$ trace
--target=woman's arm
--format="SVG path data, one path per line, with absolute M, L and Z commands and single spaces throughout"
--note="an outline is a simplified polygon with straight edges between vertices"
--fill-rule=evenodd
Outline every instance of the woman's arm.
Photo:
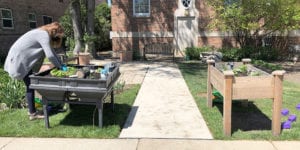
M 43 33 L 40 38 L 38 37 L 37 36 L 39 43 L 40 43 L 43 50 L 46 56 L 49 60 L 50 61 L 58 68 L 61 67 L 62 63 L 58 56 L 57 55 L 54 51 L 52 47 L 51 49 L 50 42 L 50 38 L 47 32 L 45 31 L 43 31 Z

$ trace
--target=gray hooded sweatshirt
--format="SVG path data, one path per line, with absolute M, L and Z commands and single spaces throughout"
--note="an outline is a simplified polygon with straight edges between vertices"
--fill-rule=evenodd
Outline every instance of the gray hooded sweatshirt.
M 34 69 L 38 69 L 41 67 L 43 60 L 46 56 L 55 66 L 56 67 L 61 67 L 61 62 L 60 60 L 50 45 L 50 37 L 47 31 L 40 29 L 35 29 L 30 31 L 29 31 L 20 37 L 11 47 L 8 53 L 4 66 L 4 70 L 8 72 L 11 77 L 17 79 L 21 80 L 22 79 L 27 75 L 30 70 L 37 71 L 39 70 L 34 70 Z

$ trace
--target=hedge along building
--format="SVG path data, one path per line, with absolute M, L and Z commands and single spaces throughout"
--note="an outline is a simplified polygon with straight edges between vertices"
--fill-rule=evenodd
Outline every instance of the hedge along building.
M 185 48 L 188 47 L 200 47 L 206 45 L 218 48 L 226 46 L 231 46 L 235 47 L 238 46 L 231 34 L 229 33 L 214 31 L 209 30 L 208 26 L 211 19 L 210 17 L 213 11 L 203 0 L 112 0 L 111 14 L 112 20 L 112 30 L 111 32 L 112 46 L 113 51 L 127 51 L 132 50 L 142 56 L 144 44 L 155 42 L 165 42 L 172 43 L 177 47 L 176 55 L 182 55 Z M 300 43 L 300 31 L 292 31 L 289 36 L 291 43 L 296 45 Z
M 0 5 L 0 53 L 1 59 L 4 59 L 10 47 L 21 35 L 30 30 L 43 25 L 50 23 L 54 21 L 58 21 L 59 17 L 63 16 L 65 11 L 69 4 L 69 0 L 38 0 L 40 1 L 32 0 L 1 0 Z

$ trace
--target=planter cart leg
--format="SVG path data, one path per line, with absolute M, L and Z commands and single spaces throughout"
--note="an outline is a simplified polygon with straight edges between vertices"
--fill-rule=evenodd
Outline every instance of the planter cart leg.
M 286 71 L 274 71 L 272 74 L 274 78 L 274 91 L 273 108 L 272 125 L 272 131 L 274 136 L 278 136 L 280 134 L 281 130 L 281 117 L 282 99 L 282 93 L 283 89 L 282 88 L 283 80 L 283 76 L 285 72 Z
M 42 98 L 43 106 L 43 110 L 45 123 L 45 127 L 48 128 L 50 127 L 49 122 L 49 117 L 47 108 L 48 104 L 48 100 L 46 98 Z
M 111 108 L 114 113 L 114 90 L 112 88 L 111 95 Z
M 224 92 L 223 110 L 223 131 L 225 136 L 231 136 L 231 123 L 232 101 L 232 86 L 233 78 L 234 74 L 233 71 L 224 71 L 225 78 L 224 83 L 224 89 L 223 94 Z
M 101 129 L 103 125 L 103 104 L 102 100 L 98 101 L 97 101 L 96 105 L 98 109 L 98 123 L 99 121 L 98 125 Z

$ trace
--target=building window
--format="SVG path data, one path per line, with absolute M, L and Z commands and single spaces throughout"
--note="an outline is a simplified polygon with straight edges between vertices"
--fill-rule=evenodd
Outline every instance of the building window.
M 144 17 L 149 17 L 150 15 L 150 0 L 133 0 L 133 12 L 134 16 L 141 17 L 139 16 Z
M 2 27 L 2 28 L 7 29 L 12 29 L 14 28 L 13 21 L 12 11 L 9 9 L 4 9 L 2 8 L 0 9 L 1 11 Z
M 43 16 L 43 21 L 44 25 L 52 23 L 52 17 L 48 16 Z
M 29 26 L 32 30 L 33 29 L 37 27 L 36 15 L 33 13 L 29 13 L 28 16 Z
M 190 8 L 191 2 L 191 0 L 181 0 L 182 4 L 185 8 Z

